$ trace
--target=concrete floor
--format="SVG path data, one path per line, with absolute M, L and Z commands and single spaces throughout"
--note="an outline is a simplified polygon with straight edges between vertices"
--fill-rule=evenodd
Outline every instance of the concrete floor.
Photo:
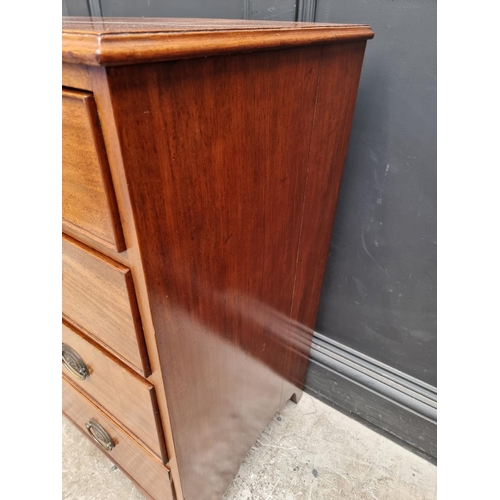
M 308 395 L 304 395 L 298 406 L 289 402 L 281 413 L 277 415 L 265 430 L 242 464 L 238 474 L 224 496 L 224 500 L 334 500 L 338 499 L 361 500 L 436 500 L 436 467 L 424 460 Z M 142 496 L 122 473 L 76 429 L 63 417 L 63 452 L 62 475 L 63 498 L 74 500 L 143 500 Z

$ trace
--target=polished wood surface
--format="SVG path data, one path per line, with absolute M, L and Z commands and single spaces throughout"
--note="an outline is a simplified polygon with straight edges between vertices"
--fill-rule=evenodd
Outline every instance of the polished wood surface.
M 143 375 L 148 375 L 150 371 L 131 274 L 129 269 L 96 252 L 63 234 L 62 247 L 62 310 L 65 317 L 114 353 L 123 361 Z
M 92 91 L 91 79 L 89 73 L 88 68 L 84 66 L 64 63 L 62 65 L 62 83 L 63 87 L 70 87 L 76 89 Z
M 68 227 L 117 251 L 121 251 L 125 248 L 104 147 L 98 123 L 97 113 L 92 95 L 88 93 L 65 89 L 62 93 L 62 145 L 62 204 L 63 230 Z
M 91 439 L 85 427 L 86 423 L 92 418 L 98 422 L 112 438 L 115 446 L 110 452 L 103 452 L 131 478 L 147 496 L 155 500 L 173 500 L 168 469 L 164 466 L 145 449 L 141 446 L 120 426 L 81 393 L 72 383 L 63 378 L 62 387 L 63 413 Z
M 76 379 L 63 365 L 63 374 L 67 377 L 118 422 L 130 432 L 161 459 L 166 463 L 166 456 L 162 433 L 158 415 L 154 386 L 136 374 L 84 336 L 69 325 L 63 322 L 62 331 L 62 341 L 76 351 L 84 361 L 89 371 L 90 375 L 83 380 Z
M 62 53 L 64 62 L 92 65 L 109 65 L 139 63 L 208 56 L 260 50 L 269 50 L 289 47 L 366 39 L 373 38 L 373 32 L 368 25 L 357 25 L 262 21 L 206 19 L 116 18 L 99 18 L 63 17 L 63 26 Z
M 158 354 L 156 333 L 152 320 L 149 293 L 145 279 L 143 269 L 142 259 L 138 243 L 135 222 L 132 211 L 132 205 L 126 179 L 121 149 L 117 132 L 106 75 L 105 68 L 94 67 L 89 69 L 96 102 L 102 126 L 102 130 L 109 159 L 110 168 L 117 196 L 117 201 L 122 217 L 123 230 L 127 243 L 127 251 L 116 255 L 122 256 L 128 254 L 128 266 L 131 270 L 147 348 L 151 374 L 148 378 L 155 386 L 159 410 L 164 433 L 173 481 L 172 485 L 176 498 L 184 498 L 176 456 L 176 446 L 174 440 L 169 411 L 169 403 L 166 397 L 162 373 L 168 371 L 168 367 L 162 366 Z
M 324 46 L 322 54 L 321 76 L 318 81 L 315 120 L 311 136 L 309 164 L 300 233 L 301 237 L 301 247 L 298 252 L 293 300 L 290 316 L 293 325 L 288 334 L 289 347 L 285 359 L 285 381 L 281 404 L 285 403 L 289 392 L 298 385 L 302 384 L 309 360 L 310 338 L 314 330 L 328 256 L 335 213 L 346 154 L 365 47 L 365 41 L 342 45 L 338 44 Z
M 309 314 L 317 308 L 320 292 L 307 289 L 300 276 L 315 272 L 316 244 L 329 246 L 326 237 L 314 242 L 309 235 L 331 231 L 331 218 L 310 219 L 311 194 L 326 192 L 316 185 L 333 176 L 334 190 L 341 177 L 337 165 L 327 161 L 347 144 L 348 133 L 338 135 L 343 144 L 330 143 L 323 122 L 336 119 L 329 109 L 319 109 L 318 101 L 325 102 L 324 91 L 332 92 L 334 101 L 345 98 L 345 89 L 358 83 L 348 72 L 341 86 L 328 89 L 321 76 L 345 71 L 345 62 L 324 54 L 325 47 L 315 46 L 279 52 L 269 52 L 137 66 L 107 68 L 106 72 L 141 254 L 148 256 L 142 262 L 150 297 L 151 309 L 162 366 L 169 367 L 163 374 L 176 446 L 177 458 L 185 499 L 219 499 L 246 453 L 283 402 L 300 391 L 305 373 L 304 361 L 296 368 L 293 359 L 307 357 L 314 323 Z M 365 41 L 342 45 L 344 50 L 363 55 Z M 292 334 L 298 328 L 302 334 L 299 354 Z M 298 309 L 297 301 L 306 299 L 310 305 Z M 211 489 L 207 489 L 205 477 L 212 477 Z M 312 165 L 312 159 L 320 160 L 319 166 Z M 327 170 L 316 176 L 315 169 Z M 304 226 L 314 224 L 314 231 Z
M 64 234 L 92 249 L 118 263 L 128 267 L 130 266 L 130 262 L 128 254 L 128 249 L 119 253 L 109 247 L 98 242 L 95 238 L 87 236 L 78 229 L 79 228 L 74 229 L 69 225 L 65 225 L 63 234 Z

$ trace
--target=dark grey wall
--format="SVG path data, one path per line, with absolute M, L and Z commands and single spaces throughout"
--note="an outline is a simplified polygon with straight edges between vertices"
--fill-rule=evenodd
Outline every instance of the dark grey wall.
M 288 21 L 294 21 L 296 17 L 296 0 L 163 0 L 62 0 L 63 6 L 63 15 L 84 16 L 100 14 L 109 17 L 187 17 L 241 19 L 258 19 Z
M 367 46 L 348 153 L 330 250 L 330 254 L 316 330 L 328 337 L 432 385 L 436 385 L 436 2 L 430 0 L 317 0 L 316 22 L 366 23 L 372 26 L 376 36 Z

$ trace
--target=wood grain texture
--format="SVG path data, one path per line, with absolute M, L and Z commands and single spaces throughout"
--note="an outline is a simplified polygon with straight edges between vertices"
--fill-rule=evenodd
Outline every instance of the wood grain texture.
M 128 249 L 118 253 L 107 245 L 101 243 L 92 236 L 85 235 L 78 227 L 73 228 L 70 224 L 65 224 L 63 234 L 64 234 L 78 241 L 86 246 L 110 259 L 119 263 L 126 267 L 130 267 L 130 261 Z
M 318 83 L 315 119 L 311 139 L 309 164 L 303 201 L 303 214 L 300 231 L 301 245 L 298 254 L 291 317 L 295 327 L 290 333 L 290 347 L 287 351 L 285 361 L 285 388 L 281 404 L 286 402 L 288 392 L 303 382 L 309 359 L 311 339 L 314 329 L 321 295 L 323 279 L 327 262 L 334 218 L 346 154 L 366 42 L 362 41 L 346 44 L 325 45 L 323 49 L 321 71 Z
M 91 94 L 65 89 L 62 94 L 62 108 L 63 112 L 62 137 L 62 205 L 63 229 L 68 228 L 119 252 L 125 249 L 118 213 L 101 134 L 99 130 L 98 119 L 94 101 Z
M 64 317 L 114 353 L 132 368 L 146 377 L 150 371 L 131 275 L 129 269 L 96 252 L 63 234 L 62 247 L 62 308 Z
M 87 67 L 79 65 L 74 64 L 62 63 L 62 85 L 65 87 L 70 87 L 76 89 L 92 91 L 92 87 L 89 73 Z
M 62 45 L 64 62 L 92 65 L 110 65 L 140 63 L 226 54 L 241 52 L 267 50 L 308 45 L 369 39 L 373 37 L 373 32 L 368 25 L 358 25 L 236 20 L 201 19 L 123 18 L 103 18 L 63 17 L 63 36 Z
M 85 380 L 76 379 L 63 365 L 63 374 L 67 377 L 118 422 L 123 426 L 154 453 L 165 463 L 167 460 L 161 427 L 159 421 L 155 393 L 153 385 L 136 374 L 96 345 L 91 339 L 87 339 L 68 324 L 63 322 L 62 331 L 62 342 L 73 348 L 84 361 L 90 374 Z
M 176 456 L 176 448 L 169 413 L 169 404 L 166 397 L 163 380 L 163 372 L 168 373 L 168 366 L 162 366 L 158 355 L 156 334 L 152 320 L 148 289 L 145 281 L 130 197 L 128 189 L 120 146 L 111 101 L 105 68 L 93 67 L 89 68 L 95 99 L 102 125 L 102 130 L 109 159 L 109 163 L 122 220 L 122 225 L 127 244 L 127 251 L 116 255 L 120 257 L 127 254 L 129 268 L 132 274 L 143 330 L 151 371 L 148 380 L 154 384 L 169 458 L 169 464 L 173 480 L 172 486 L 177 499 L 184 498 Z
M 149 497 L 155 500 L 173 500 L 168 469 L 164 466 L 145 449 L 141 446 L 119 425 L 88 399 L 70 382 L 63 378 L 62 389 L 63 412 L 77 427 L 93 441 L 86 430 L 85 425 L 92 417 L 102 426 L 110 436 L 116 447 L 108 453 L 99 448 Z
M 300 391 L 306 365 L 293 366 L 296 344 L 292 332 L 303 330 L 300 356 L 308 353 L 312 332 L 310 312 L 316 308 L 319 292 L 306 289 L 300 273 L 315 273 L 313 231 L 330 233 L 329 217 L 312 220 L 309 204 L 319 203 L 311 197 L 323 189 L 316 186 L 333 175 L 333 185 L 341 179 L 332 173 L 337 166 L 327 162 L 342 145 L 326 142 L 326 131 L 316 139 L 314 121 L 336 120 L 328 109 L 320 110 L 317 103 L 326 101 L 323 92 L 332 92 L 334 101 L 345 99 L 344 88 L 358 84 L 348 75 L 346 84 L 338 88 L 321 83 L 322 66 L 336 64 L 334 57 L 323 57 L 323 46 L 139 66 L 106 68 L 109 91 L 148 289 L 160 360 L 167 369 L 163 374 L 183 491 L 185 499 L 206 500 L 220 498 L 245 455 L 285 399 Z M 308 306 L 299 309 L 294 303 L 313 292 Z M 342 62 L 326 70 L 326 76 L 345 69 Z M 338 139 L 347 143 L 348 133 L 338 133 Z M 303 226 L 307 224 L 318 226 L 311 232 Z M 322 157 L 317 148 L 329 150 Z M 327 170 L 317 176 L 314 168 Z M 321 163 L 311 169 L 313 160 Z

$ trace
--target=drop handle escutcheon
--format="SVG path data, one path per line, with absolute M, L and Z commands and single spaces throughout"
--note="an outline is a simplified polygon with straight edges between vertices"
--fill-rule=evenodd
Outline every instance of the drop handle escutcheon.
M 112 439 L 102 426 L 92 418 L 84 425 L 92 438 L 100 447 L 106 451 L 111 451 L 115 446 L 115 445 Z
M 84 380 L 90 376 L 88 368 L 86 364 L 78 353 L 73 349 L 69 346 L 63 343 L 62 346 L 62 363 L 65 368 L 75 377 L 80 380 Z

